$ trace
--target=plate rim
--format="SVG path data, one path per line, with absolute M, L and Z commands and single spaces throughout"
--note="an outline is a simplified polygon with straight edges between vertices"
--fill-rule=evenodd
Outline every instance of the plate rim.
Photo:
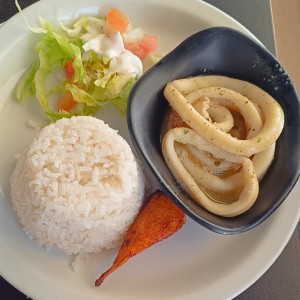
M 297 223 L 296 217 L 290 229 L 290 230 L 281 244 L 281 247 L 277 248 L 276 254 L 272 258 L 259 273 L 255 276 L 251 282 L 250 281 L 245 285 L 235 292 L 232 296 L 236 296 L 242 292 L 251 285 L 267 271 L 280 254 L 286 245 L 290 238 L 295 228 Z M 233 18 L 219 9 L 208 3 L 200 0 L 189 0 L 195 3 L 197 2 L 207 7 L 211 10 L 228 18 L 239 27 L 240 30 L 245 30 L 245 32 L 256 39 L 257 39 L 254 35 L 241 24 Z M 15 274 L 12 274 L 12 276 L 6 276 L 0 268 L 0 275 L 5 279 L 16 287 L 16 288 L 30 296 L 35 297 L 36 295 L 26 289 L 20 282 L 16 282 L 15 278 L 13 278 Z M 51 0 L 42 0 L 31 5 L 24 9 L 24 12 L 29 13 L 31 12 L 33 5 L 37 9 L 51 3 Z M 18 20 L 18 16 L 14 14 L 14 16 L 5 22 L 4 26 L 0 26 L 0 35 L 3 30 L 9 28 L 12 24 Z M 181 0 L 175 1 L 168 0 L 164 2 L 169 4 L 174 3 L 178 4 Z M 155 3 L 159 4 L 161 2 L 157 0 L 147 0 L 148 3 Z M 96 3 L 96 1 L 90 1 L 81 5 L 83 6 L 93 2 Z M 72 2 L 69 0 L 65 2 Z M 299 210 L 298 212 L 298 219 L 299 217 Z M 98 4 L 100 4 L 101 0 Z

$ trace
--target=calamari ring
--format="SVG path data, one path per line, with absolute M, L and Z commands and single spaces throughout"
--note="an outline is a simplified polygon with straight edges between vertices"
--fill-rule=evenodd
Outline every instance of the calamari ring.
M 217 127 L 226 132 L 230 131 L 234 125 L 234 120 L 231 113 L 227 107 L 219 104 L 217 103 L 213 103 L 213 105 L 208 97 L 203 97 L 205 98 L 201 98 L 193 104 L 193 106 L 197 112 L 212 123 Z M 212 122 L 212 119 L 214 119 L 214 122 Z
M 204 97 L 208 99 L 212 99 L 220 105 L 223 104 L 226 108 L 226 104 L 227 105 L 234 109 L 239 111 L 244 118 L 248 131 L 252 136 L 256 134 L 261 130 L 262 126 L 262 120 L 260 115 L 255 105 L 246 97 L 236 92 L 226 88 L 220 87 L 206 87 L 208 88 L 203 88 L 193 91 L 187 95 L 185 97 L 189 103 L 193 105 L 197 99 Z M 224 102 L 224 97 L 228 101 Z
M 200 150 L 193 146 L 189 145 L 182 145 L 179 147 L 185 148 L 195 159 L 196 160 L 206 168 L 207 171 L 211 173 L 217 175 L 221 175 L 231 170 L 236 168 L 235 164 L 227 161 L 222 160 L 218 160 L 212 156 L 203 151 Z M 175 150 L 176 148 L 179 145 L 176 145 Z
M 177 143 L 175 146 L 175 150 L 180 161 L 193 178 L 198 185 L 203 187 L 216 193 L 222 194 L 240 189 L 242 186 L 243 181 L 241 172 L 237 171 L 230 175 L 222 176 L 226 172 L 235 168 L 239 167 L 239 164 L 223 160 L 219 161 L 214 157 L 207 155 L 207 152 L 199 150 L 199 149 L 189 144 L 181 144 Z M 272 161 L 274 155 L 275 145 L 273 145 L 261 152 L 253 156 L 252 161 L 256 176 L 259 182 L 264 175 Z M 219 162 L 221 165 L 216 166 L 214 162 Z
M 232 217 L 241 214 L 246 211 L 252 206 L 256 199 L 258 194 L 258 182 L 252 162 L 248 157 L 233 154 L 223 150 L 210 143 L 193 130 L 181 127 L 177 127 L 169 130 L 162 139 L 162 149 L 164 157 L 168 166 L 178 181 L 192 198 L 204 208 L 213 213 L 226 217 Z M 190 144 L 195 146 L 199 149 L 210 152 L 214 156 L 235 163 L 241 164 L 241 170 L 243 182 L 243 187 L 238 200 L 230 204 L 219 203 L 210 198 L 198 184 L 182 164 L 176 153 L 174 145 L 176 141 L 183 144 Z
M 209 173 L 217 175 L 221 175 L 235 168 L 235 164 L 227 161 L 217 161 L 214 157 L 207 155 L 204 151 L 200 151 L 196 148 L 189 145 L 181 145 L 180 147 L 184 148 L 194 156 L 206 169 Z M 260 181 L 265 174 L 271 163 L 274 157 L 275 149 L 275 143 L 269 147 L 265 150 L 258 153 L 254 155 L 251 159 L 253 163 L 256 175 L 259 181 Z
M 232 153 L 249 157 L 254 154 L 262 151 L 266 149 L 277 140 L 283 128 L 284 122 L 284 115 L 280 106 L 273 97 L 258 87 L 247 82 L 222 76 L 201 76 L 191 78 L 176 80 L 167 84 L 164 94 L 171 106 L 178 114 L 186 124 L 187 124 L 207 140 L 211 141 L 215 145 L 227 151 Z M 242 108 L 243 113 L 247 127 L 252 121 L 246 116 L 255 114 L 255 106 L 258 106 L 263 116 L 263 125 L 261 130 L 254 129 L 258 133 L 245 140 L 240 140 L 221 130 L 204 117 L 197 112 L 189 101 L 187 97 L 192 92 L 197 94 L 198 97 L 203 97 L 222 98 L 230 101 Z M 255 121 L 254 125 L 258 128 L 260 127 Z M 248 104 L 249 110 L 246 108 Z M 256 111 L 259 116 L 258 109 Z
M 216 193 L 224 193 L 236 190 L 242 187 L 243 181 L 240 172 L 229 176 L 225 178 L 220 177 L 216 174 L 214 174 L 204 165 L 200 163 L 194 159 L 191 159 L 191 153 L 188 153 L 187 148 L 188 144 L 175 144 L 175 150 L 178 157 L 183 166 L 192 177 L 198 185 L 207 190 L 212 191 Z

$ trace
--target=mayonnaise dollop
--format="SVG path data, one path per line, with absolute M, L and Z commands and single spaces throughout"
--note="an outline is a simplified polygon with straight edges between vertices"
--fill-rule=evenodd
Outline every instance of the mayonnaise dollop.
M 87 52 L 93 50 L 97 55 L 109 58 L 111 59 L 109 68 L 107 69 L 107 73 L 130 74 L 136 74 L 139 78 L 143 72 L 143 66 L 141 60 L 135 55 L 131 52 L 125 49 L 122 36 L 119 32 L 115 32 L 107 36 L 103 34 L 100 34 L 86 42 L 83 46 L 83 49 Z
M 135 74 L 139 77 L 142 75 L 143 71 L 143 66 L 141 61 L 138 57 L 127 50 L 124 50 L 120 55 L 111 61 L 109 68 L 110 71 L 114 73 L 123 74 Z

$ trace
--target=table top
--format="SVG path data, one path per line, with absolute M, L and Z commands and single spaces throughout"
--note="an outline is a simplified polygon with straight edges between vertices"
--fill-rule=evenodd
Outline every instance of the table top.
M 289 0 L 285 1 L 277 0 L 271 0 L 272 8 L 272 12 L 275 35 L 276 45 L 276 52 L 279 59 L 281 63 L 285 68 L 288 72 L 299 92 L 300 86 L 300 61 L 299 57 L 300 49 L 300 0 Z
M 263 276 L 254 284 L 235 299 L 236 300 L 270 299 L 275 300 L 287 299 L 291 300 L 300 298 L 300 283 L 299 236 L 296 229 L 289 242 L 281 254 L 275 262 Z M 275 54 L 277 49 L 274 36 L 271 8 L 269 0 L 207 0 L 205 1 L 217 7 L 233 17 L 242 24 L 261 40 L 268 49 Z M 29 299 L 24 295 L 12 286 L 0 276 L 0 299 L 18 300 Z M 8 19 L 17 12 L 14 1 L 0 0 L 0 23 Z M 19 0 L 20 5 L 24 7 L 36 2 L 36 0 Z

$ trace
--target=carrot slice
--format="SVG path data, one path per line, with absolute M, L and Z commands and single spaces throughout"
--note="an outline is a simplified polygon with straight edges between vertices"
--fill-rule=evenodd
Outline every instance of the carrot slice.
M 73 98 L 72 93 L 70 91 L 66 91 L 64 95 L 58 100 L 57 105 L 57 111 L 66 111 L 68 112 L 77 105 L 77 103 Z
M 113 32 L 115 32 L 119 31 L 121 34 L 125 32 L 129 23 L 129 21 L 127 17 L 121 12 L 115 8 L 112 8 L 108 13 L 106 17 L 106 22 L 110 27 Z
M 159 191 L 157 191 L 150 195 L 148 200 L 127 232 L 117 255 L 111 267 L 105 272 L 95 281 L 95 285 L 97 286 L 101 285 L 105 278 L 126 262 L 127 260 L 146 249 L 158 242 L 169 237 L 181 228 L 185 222 L 185 215 L 182 210 L 177 207 L 166 195 Z

